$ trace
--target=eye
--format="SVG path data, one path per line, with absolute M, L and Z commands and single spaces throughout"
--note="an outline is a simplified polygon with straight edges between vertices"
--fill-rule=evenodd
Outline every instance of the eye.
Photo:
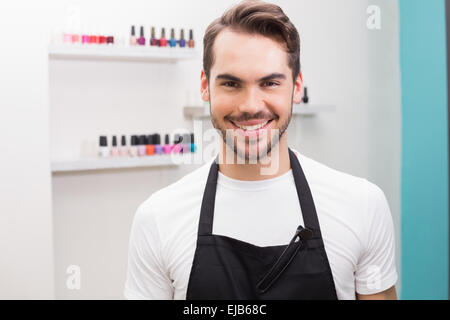
M 262 83 L 262 86 L 265 87 L 274 87 L 280 85 L 276 82 L 272 81 L 266 81 Z
M 237 83 L 232 81 L 228 81 L 223 83 L 222 82 L 222 86 L 223 86 L 231 88 L 236 88 L 240 85 Z

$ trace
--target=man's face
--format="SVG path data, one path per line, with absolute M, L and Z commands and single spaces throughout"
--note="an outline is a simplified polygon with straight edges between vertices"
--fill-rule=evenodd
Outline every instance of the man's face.
M 210 101 L 212 122 L 215 128 L 221 131 L 225 143 L 241 158 L 250 159 L 259 152 L 263 156 L 270 153 L 272 142 L 277 143 L 276 135 L 281 139 L 290 122 L 293 102 L 300 103 L 302 82 L 301 75 L 293 82 L 292 71 L 288 65 L 288 55 L 283 44 L 264 36 L 232 31 L 225 28 L 216 38 L 213 49 L 215 57 L 208 80 L 202 71 L 202 98 L 206 101 Z M 234 138 L 226 139 L 228 129 Z

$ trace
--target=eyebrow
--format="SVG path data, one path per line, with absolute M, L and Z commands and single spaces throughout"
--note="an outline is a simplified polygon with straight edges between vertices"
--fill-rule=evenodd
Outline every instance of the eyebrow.
M 278 73 L 272 73 L 272 74 L 265 76 L 257 80 L 257 82 L 266 81 L 276 79 L 286 79 L 286 77 L 284 74 Z M 216 76 L 216 80 L 222 79 L 225 80 L 229 80 L 237 82 L 243 82 L 243 80 L 237 77 L 230 74 L 218 74 L 220 75 Z

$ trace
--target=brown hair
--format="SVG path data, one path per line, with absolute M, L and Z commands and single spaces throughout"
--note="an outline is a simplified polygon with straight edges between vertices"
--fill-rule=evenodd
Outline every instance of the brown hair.
M 245 0 L 226 11 L 222 16 L 211 23 L 206 30 L 203 41 L 204 50 L 203 55 L 203 68 L 208 79 L 210 74 L 210 70 L 214 62 L 213 46 L 215 39 L 220 32 L 226 28 L 231 28 L 232 30 L 246 32 L 252 34 L 259 34 L 273 39 L 277 41 L 285 43 L 288 55 L 288 64 L 292 71 L 294 82 L 300 71 L 300 40 L 298 32 L 295 27 L 279 6 L 261 1 L 255 0 Z

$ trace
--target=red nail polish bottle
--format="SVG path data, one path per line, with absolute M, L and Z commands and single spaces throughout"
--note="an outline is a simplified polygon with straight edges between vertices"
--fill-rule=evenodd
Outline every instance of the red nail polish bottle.
M 90 35 L 89 38 L 89 42 L 90 44 L 94 44 L 98 43 L 98 37 L 95 35 Z
M 165 37 L 165 28 L 162 28 L 161 37 L 159 40 L 159 46 L 162 47 L 166 47 L 167 45 L 167 39 Z

